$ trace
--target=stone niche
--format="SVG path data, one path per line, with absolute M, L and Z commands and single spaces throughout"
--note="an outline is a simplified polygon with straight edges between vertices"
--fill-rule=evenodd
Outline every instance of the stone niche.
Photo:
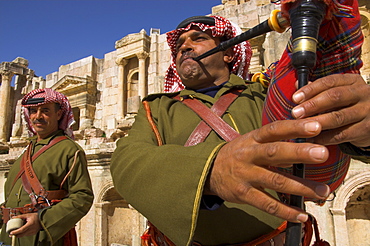
M 146 33 L 144 29 L 138 33 L 130 34 L 115 42 L 115 46 L 117 55 L 116 62 L 118 66 L 118 98 L 116 119 L 117 125 L 119 129 L 131 123 L 131 119 L 137 112 L 140 104 L 140 100 L 144 98 L 148 93 L 148 83 L 147 81 L 149 62 L 150 45 L 151 41 L 150 37 Z

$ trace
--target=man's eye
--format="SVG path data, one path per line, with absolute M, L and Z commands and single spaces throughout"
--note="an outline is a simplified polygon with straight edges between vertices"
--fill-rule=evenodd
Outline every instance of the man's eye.
M 200 40 L 199 41 L 207 39 L 205 38 L 207 37 L 200 36 L 196 38 L 196 40 Z

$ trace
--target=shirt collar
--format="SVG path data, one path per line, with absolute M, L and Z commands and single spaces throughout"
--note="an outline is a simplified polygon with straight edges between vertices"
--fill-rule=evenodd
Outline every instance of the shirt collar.
M 50 136 L 48 138 L 42 139 L 39 141 L 37 141 L 37 135 L 30 138 L 31 142 L 34 144 L 32 145 L 38 145 L 38 144 L 42 145 L 46 145 L 49 144 L 50 141 L 57 136 L 62 136 L 64 135 L 64 131 L 60 129 L 59 129 Z
M 225 83 L 223 85 L 216 94 L 214 98 L 216 99 L 231 89 L 237 87 L 246 88 L 246 81 L 241 78 L 233 74 L 230 74 L 230 76 L 229 81 L 228 81 Z M 197 92 L 193 90 L 187 89 L 185 89 L 181 91 L 180 92 L 179 96 L 182 97 L 188 97 L 188 96 L 192 97 L 196 97 L 202 99 L 206 97 L 207 98 L 209 98 L 210 97 L 202 93 Z

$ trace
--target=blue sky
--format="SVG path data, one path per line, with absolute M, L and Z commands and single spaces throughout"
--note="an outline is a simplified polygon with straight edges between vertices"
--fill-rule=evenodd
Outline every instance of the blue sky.
M 103 58 L 104 54 L 113 51 L 115 42 L 130 33 L 136 33 L 143 29 L 149 33 L 151 28 L 158 28 L 164 33 L 171 30 L 184 19 L 191 16 L 210 14 L 212 7 L 221 4 L 222 0 L 36 0 L 0 0 L 0 62 L 11 61 L 20 56 L 29 61 L 29 68 L 34 70 L 37 76 L 44 76 L 58 70 L 59 66 L 67 64 L 91 55 L 98 58 Z

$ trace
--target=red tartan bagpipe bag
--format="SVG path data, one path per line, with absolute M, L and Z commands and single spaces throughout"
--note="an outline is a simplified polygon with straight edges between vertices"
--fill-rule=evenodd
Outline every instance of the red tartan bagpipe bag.
M 354 73 L 358 74 L 362 64 L 361 57 L 361 46 L 363 42 L 363 37 L 360 26 L 361 20 L 358 8 L 358 4 L 356 0 L 322 0 L 328 5 L 326 15 L 320 27 L 317 48 L 317 62 L 309 77 L 313 84 L 316 79 L 329 75 L 334 74 Z M 280 120 L 293 119 L 291 112 L 292 108 L 296 106 L 291 99 L 293 94 L 296 90 L 295 84 L 297 80 L 296 72 L 292 65 L 292 48 L 289 44 L 281 58 L 277 63 L 264 74 L 271 81 L 269 87 L 262 118 L 264 125 L 274 121 Z M 327 146 L 329 150 L 329 158 L 325 163 L 312 165 L 305 163 L 305 178 L 315 181 L 327 184 L 333 192 L 342 183 L 348 171 L 350 160 L 349 156 L 341 152 L 340 148 L 337 146 Z M 289 3 L 296 1 L 294 0 L 282 0 L 282 12 L 287 12 L 289 7 Z M 281 171 L 291 172 L 291 170 L 279 168 Z M 320 204 L 324 201 L 315 201 Z

